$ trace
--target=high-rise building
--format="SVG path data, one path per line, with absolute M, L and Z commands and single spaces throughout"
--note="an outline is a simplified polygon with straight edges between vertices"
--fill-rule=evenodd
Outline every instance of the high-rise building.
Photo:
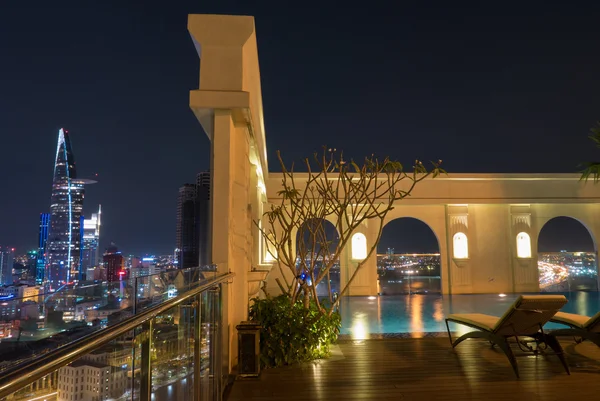
M 43 284 L 45 278 L 46 254 L 46 245 L 48 237 L 48 233 L 50 217 L 50 213 L 40 213 L 40 221 L 38 241 L 38 256 L 36 268 L 36 284 L 41 285 Z
M 107 248 L 103 256 L 104 267 L 106 272 L 106 280 L 109 282 L 114 282 L 119 281 L 121 275 L 125 272 L 124 267 L 124 257 L 113 242 L 111 246 Z
M 178 264 L 180 268 L 185 268 L 197 266 L 199 261 L 198 246 L 198 237 L 196 219 L 196 186 L 193 184 L 184 184 L 179 190 L 177 214 L 176 241 L 176 246 L 179 251 L 178 260 Z
M 64 284 L 84 279 L 81 269 L 81 219 L 84 195 L 84 185 L 95 182 L 90 180 L 82 180 L 77 178 L 75 162 L 68 131 L 60 128 L 58 139 L 55 161 L 51 201 L 50 223 L 48 233 L 48 239 L 46 245 L 46 272 L 45 279 L 47 284 L 52 288 L 56 288 Z
M 13 278 L 14 256 L 14 248 L 8 247 L 0 247 L 0 284 L 5 286 L 13 284 Z
M 202 172 L 197 175 L 195 184 L 185 184 L 179 190 L 177 214 L 177 218 L 175 262 L 179 267 L 184 268 L 199 266 L 204 266 L 210 263 L 210 182 L 211 178 L 209 172 Z
M 38 250 L 31 250 L 26 253 L 27 261 L 25 266 L 27 271 L 26 276 L 27 281 L 35 281 L 37 272 Z
M 93 213 L 90 219 L 84 219 L 83 228 L 83 235 L 81 255 L 81 270 L 86 273 L 86 279 L 91 280 L 93 279 L 93 271 L 99 264 L 99 258 L 98 251 L 101 220 L 101 206 L 99 206 L 98 213 Z

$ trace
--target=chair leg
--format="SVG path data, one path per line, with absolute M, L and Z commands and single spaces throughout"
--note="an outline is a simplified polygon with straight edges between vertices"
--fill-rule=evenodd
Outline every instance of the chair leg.
M 511 349 L 507 339 L 505 338 L 501 340 L 503 341 L 499 341 L 496 343 L 499 347 L 505 354 L 509 360 L 516 376 L 518 378 L 520 378 L 520 376 L 516 359 Z
M 544 334 L 541 340 L 546 343 L 554 352 L 558 356 L 566 371 L 570 376 L 570 371 L 569 367 L 565 358 L 563 349 L 556 337 L 554 335 Z
M 508 359 L 518 379 L 520 377 L 517 363 L 516 358 L 514 355 L 506 338 L 486 331 L 474 331 L 465 334 L 455 340 L 452 344 L 453 348 L 455 347 L 463 341 L 470 338 L 482 338 L 487 340 L 493 344 L 498 345 L 500 349 L 504 352 Z
M 567 328 L 569 329 L 563 329 L 553 330 L 550 334 L 555 337 L 566 336 L 575 336 L 580 337 L 580 340 L 575 342 L 578 344 L 586 340 L 590 341 L 600 347 L 600 333 L 593 333 L 585 330 L 579 329 Z
M 445 320 L 445 322 L 447 327 L 448 337 L 449 335 L 449 340 L 451 344 L 451 345 L 454 349 L 454 346 L 452 342 L 451 332 L 450 332 L 448 319 Z

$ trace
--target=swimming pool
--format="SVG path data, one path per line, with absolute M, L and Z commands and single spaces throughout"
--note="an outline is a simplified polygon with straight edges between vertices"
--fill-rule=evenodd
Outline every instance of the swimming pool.
M 482 313 L 501 316 L 520 294 L 507 294 L 503 296 L 496 294 L 453 295 L 427 294 L 417 294 L 415 295 L 394 295 L 371 297 L 345 297 L 340 302 L 340 311 L 342 318 L 342 327 L 341 332 L 342 338 L 347 337 L 357 339 L 400 336 L 415 337 L 435 336 L 446 332 L 445 316 L 452 313 Z M 571 292 L 561 294 L 566 296 L 569 301 L 561 311 L 592 316 L 600 310 L 600 292 Z M 557 324 L 550 323 L 543 327 L 550 329 L 565 327 Z

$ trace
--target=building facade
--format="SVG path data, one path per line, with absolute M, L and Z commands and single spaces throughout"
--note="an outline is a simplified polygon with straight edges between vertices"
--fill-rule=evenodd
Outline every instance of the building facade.
M 179 190 L 177 206 L 176 248 L 178 249 L 178 267 L 185 268 L 193 267 L 198 265 L 198 240 L 196 222 L 196 186 L 193 184 L 184 184 Z
M 93 213 L 90 219 L 84 219 L 83 226 L 83 231 L 81 255 L 81 270 L 86 273 L 86 280 L 94 280 L 94 270 L 99 264 L 99 257 L 98 250 L 100 234 L 101 216 L 101 206 L 99 206 L 98 213 Z
M 103 256 L 104 267 L 106 272 L 106 280 L 109 282 L 114 282 L 119 281 L 121 275 L 124 270 L 124 258 L 122 254 L 118 251 L 117 247 L 112 244 L 106 251 Z
M 48 237 L 49 224 L 50 220 L 50 213 L 40 213 L 40 220 L 38 242 L 38 256 L 36 268 L 36 284 L 41 285 L 43 284 L 45 278 L 46 254 L 46 245 Z
M 14 255 L 14 248 L 8 247 L 0 247 L 0 284 L 5 286 L 13 284 L 13 277 Z
M 84 180 L 77 179 L 74 155 L 72 149 L 68 131 L 60 128 L 56 153 L 52 188 L 50 221 L 46 246 L 46 264 L 45 279 L 50 288 L 57 288 L 61 285 L 82 279 L 80 258 L 81 246 L 81 222 L 84 194 L 84 184 L 89 183 Z
M 204 266 L 210 263 L 209 229 L 210 225 L 210 181 L 211 177 L 209 172 L 202 172 L 197 175 L 195 184 L 186 184 L 179 189 L 177 216 L 176 245 L 176 260 L 180 268 L 186 268 L 198 266 Z

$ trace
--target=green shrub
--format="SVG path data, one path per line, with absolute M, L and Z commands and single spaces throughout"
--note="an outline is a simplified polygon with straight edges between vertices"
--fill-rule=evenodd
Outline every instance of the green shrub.
M 300 300 L 292 305 L 287 295 L 281 295 L 276 297 L 265 299 L 254 299 L 249 314 L 251 320 L 259 322 L 262 326 L 260 338 L 261 362 L 261 367 L 275 367 L 322 358 L 330 355 L 330 345 L 336 341 L 341 327 L 341 317 L 337 311 L 330 316 L 320 313 L 313 300 L 307 310 Z

